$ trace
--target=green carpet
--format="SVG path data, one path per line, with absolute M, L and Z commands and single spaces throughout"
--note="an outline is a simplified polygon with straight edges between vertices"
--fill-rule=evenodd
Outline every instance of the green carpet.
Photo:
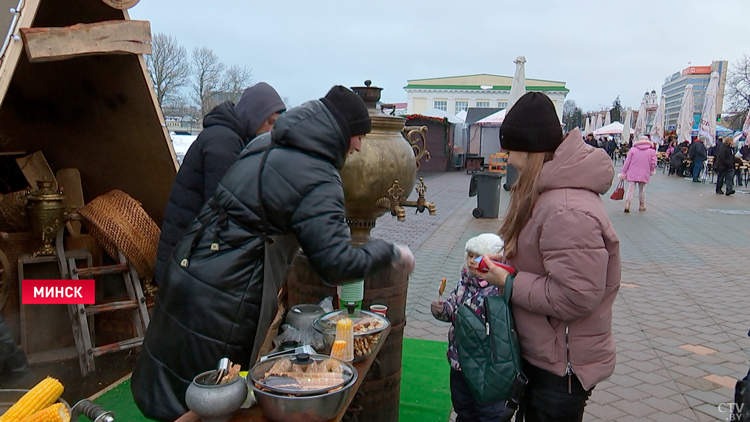
M 400 403 L 400 422 L 449 421 L 451 407 L 449 383 L 449 365 L 446 359 L 447 343 L 441 342 L 411 339 L 404 339 L 403 350 L 403 362 Z M 134 404 L 129 379 L 97 398 L 94 402 L 107 410 L 113 411 L 117 421 L 140 422 L 148 422 L 152 419 L 145 418 Z M 87 421 L 86 417 L 81 417 L 81 421 Z
M 403 346 L 403 362 L 400 404 L 400 422 L 449 421 L 451 406 L 449 381 L 450 369 L 446 356 L 448 344 L 449 343 L 405 338 Z
M 141 422 L 148 422 L 153 420 L 144 417 L 133 401 L 133 398 L 130 386 L 130 378 L 99 397 L 94 402 L 106 410 L 114 412 L 116 421 Z M 82 421 L 89 421 L 84 415 L 79 418 Z

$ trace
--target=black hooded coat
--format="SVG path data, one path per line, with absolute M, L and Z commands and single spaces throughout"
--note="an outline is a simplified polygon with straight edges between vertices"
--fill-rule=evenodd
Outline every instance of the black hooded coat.
M 228 169 L 237 161 L 239 154 L 266 120 L 274 113 L 285 110 L 285 106 L 278 94 L 270 85 L 261 82 L 245 90 L 237 105 L 227 102 L 218 105 L 205 116 L 203 122 L 204 129 L 187 151 L 174 182 L 166 209 L 159 241 L 155 271 L 155 284 L 160 284 L 167 261 L 175 246 L 182 237 L 201 209 L 212 196 L 216 187 Z
M 381 240 L 373 240 L 359 248 L 352 247 L 350 234 L 345 219 L 344 194 L 339 169 L 343 166 L 349 143 L 344 137 L 334 117 L 321 101 L 310 101 L 283 114 L 277 121 L 272 132 L 258 137 L 243 151 L 238 162 L 229 170 L 218 186 L 214 195 L 177 245 L 169 260 L 140 356 L 133 373 L 131 386 L 136 404 L 147 417 L 170 422 L 186 412 L 185 392 L 193 377 L 204 371 L 213 369 L 223 355 L 247 368 L 255 360 L 258 347 L 276 311 L 276 293 L 290 263 L 300 246 L 317 273 L 331 285 L 360 279 L 391 264 L 394 258 L 393 245 Z M 269 250 L 285 242 L 264 243 L 265 235 L 277 238 L 291 237 L 280 259 L 269 259 Z M 263 213 L 268 221 L 264 230 L 263 223 Z M 218 250 L 212 250 L 212 244 L 218 244 Z

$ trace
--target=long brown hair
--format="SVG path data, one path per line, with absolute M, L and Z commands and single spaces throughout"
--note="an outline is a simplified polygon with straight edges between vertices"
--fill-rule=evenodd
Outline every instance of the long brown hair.
M 511 257 L 516 254 L 519 234 L 529 219 L 539 195 L 537 184 L 544 163 L 551 160 L 553 156 L 553 152 L 529 152 L 525 167 L 519 171 L 518 179 L 511 189 L 511 199 L 501 227 L 498 234 L 504 241 L 503 253 L 505 257 Z

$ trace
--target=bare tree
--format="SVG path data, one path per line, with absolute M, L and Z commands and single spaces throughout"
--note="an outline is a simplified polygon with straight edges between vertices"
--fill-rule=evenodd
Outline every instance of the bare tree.
M 750 109 L 750 56 L 744 54 L 730 69 L 727 76 L 726 86 L 727 90 L 726 94 L 729 99 L 729 104 L 732 110 L 742 112 Z
M 185 47 L 180 45 L 175 37 L 161 33 L 156 33 L 152 39 L 152 54 L 146 56 L 148 68 L 154 87 L 159 105 L 162 106 L 173 97 L 179 96 L 178 89 L 187 84 L 190 74 L 190 65 L 187 61 L 187 55 Z
M 210 49 L 204 46 L 199 48 L 195 47 L 192 53 L 192 98 L 199 107 L 201 118 L 219 102 L 213 95 L 220 92 L 222 88 L 223 76 L 225 65 L 219 61 L 218 56 Z
M 235 64 L 226 69 L 224 76 L 222 89 L 227 95 L 229 100 L 235 103 L 239 100 L 245 88 L 246 88 L 252 84 L 252 70 L 245 66 L 240 66 Z

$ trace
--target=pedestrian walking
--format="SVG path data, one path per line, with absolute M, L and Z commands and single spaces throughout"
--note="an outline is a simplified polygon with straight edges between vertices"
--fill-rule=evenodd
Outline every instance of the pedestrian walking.
M 692 144 L 690 145 L 688 153 L 689 157 L 692 161 L 692 170 L 693 182 L 701 182 L 700 178 L 704 163 L 708 156 L 708 152 L 703 142 L 700 138 L 696 138 Z
M 502 288 L 509 277 L 513 277 L 511 304 L 520 342 L 525 374 L 529 380 L 516 420 L 531 422 L 581 422 L 585 404 L 595 385 L 609 377 L 614 372 L 616 355 L 612 326 L 612 308 L 619 288 L 621 272 L 619 241 L 601 199 L 611 186 L 615 174 L 612 162 L 604 151 L 584 145 L 577 128 L 563 138 L 554 103 L 543 93 L 531 92 L 521 97 L 506 115 L 501 135 L 501 145 L 509 154 L 509 162 L 519 169 L 519 178 L 511 194 L 509 207 L 499 232 L 505 243 L 502 255 L 491 255 L 486 258 L 504 261 L 517 270 L 515 276 L 486 259 L 490 271 L 484 275 L 485 280 Z
M 414 258 L 408 247 L 374 239 L 359 247 L 352 246 L 350 230 L 346 222 L 344 193 L 340 172 L 348 154 L 360 151 L 363 135 L 371 131 L 371 119 L 362 98 L 345 87 L 335 85 L 323 99 L 309 101 L 281 115 L 271 132 L 258 137 L 246 148 L 218 185 L 214 194 L 176 246 L 168 261 L 139 358 L 130 381 L 134 401 L 147 418 L 171 422 L 186 412 L 185 393 L 193 377 L 216 366 L 220 358 L 225 357 L 247 369 L 254 364 L 261 345 L 277 311 L 277 295 L 286 277 L 287 270 L 301 248 L 313 268 L 328 284 L 337 285 L 363 279 L 374 272 L 395 265 L 410 273 L 414 267 Z
M 451 323 L 448 335 L 449 345 L 447 355 L 451 368 L 450 379 L 451 400 L 457 416 L 456 422 L 493 422 L 498 421 L 505 408 L 504 402 L 488 403 L 481 404 L 476 401 L 463 375 L 459 361 L 454 332 L 455 328 L 455 319 L 460 307 L 465 304 L 471 308 L 483 322 L 485 318 L 484 302 L 485 296 L 498 296 L 498 287 L 488 283 L 477 269 L 477 263 L 473 260 L 481 255 L 496 254 L 501 252 L 503 245 L 502 239 L 494 233 L 485 233 L 468 239 L 465 245 L 465 261 L 461 268 L 459 281 L 447 299 L 443 301 L 437 299 L 431 303 L 431 312 L 436 319 Z
M 632 199 L 637 185 L 639 192 L 639 211 L 646 211 L 645 200 L 645 190 L 646 184 L 650 181 L 650 177 L 655 173 L 657 158 L 653 145 L 647 136 L 641 135 L 630 151 L 622 167 L 619 177 L 619 179 L 628 181 L 624 213 L 629 213 Z
M 735 163 L 732 148 L 734 145 L 734 139 L 730 136 L 728 136 L 719 144 L 714 148 L 714 168 L 717 175 L 716 192 L 718 194 L 725 194 L 729 196 L 735 193 L 734 186 L 734 175 Z M 726 194 L 723 190 L 724 183 L 726 183 Z
M 244 91 L 236 106 L 229 101 L 222 103 L 210 111 L 203 119 L 203 130 L 187 151 L 170 193 L 158 246 L 154 283 L 160 285 L 167 262 L 175 246 L 203 207 L 213 195 L 217 185 L 227 171 L 237 160 L 242 149 L 256 136 L 270 131 L 279 115 L 285 110 L 286 106 L 275 89 L 266 83 L 260 82 Z

